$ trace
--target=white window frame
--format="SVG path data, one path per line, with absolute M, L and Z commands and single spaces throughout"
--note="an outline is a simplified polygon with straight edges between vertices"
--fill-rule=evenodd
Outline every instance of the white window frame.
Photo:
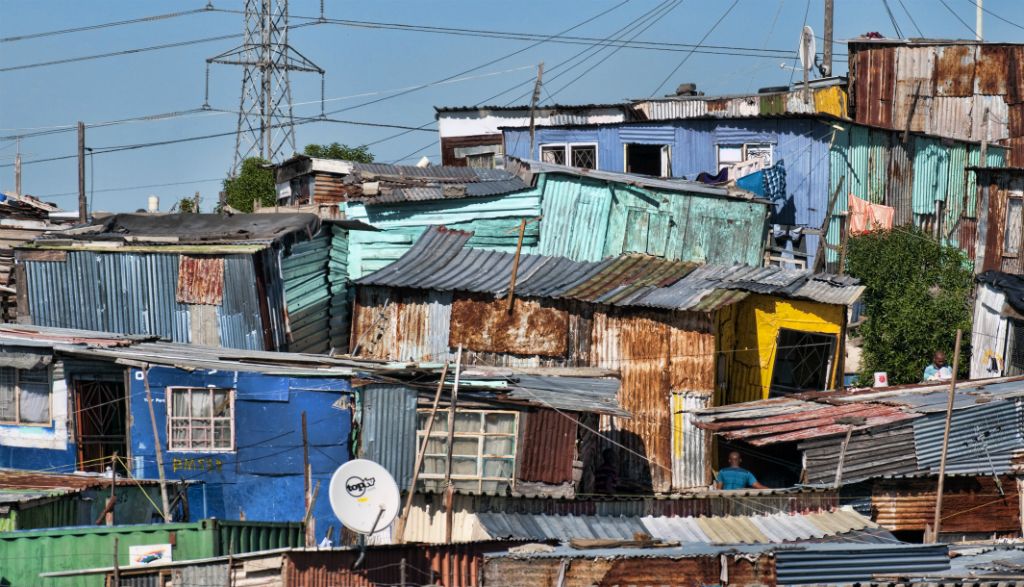
M 543 154 L 545 150 L 561 149 L 566 166 L 570 167 L 574 167 L 572 159 L 572 149 L 576 147 L 588 147 L 594 149 L 594 159 L 595 163 L 594 170 L 600 170 L 600 154 L 599 143 L 595 142 L 565 142 L 561 143 L 545 143 L 540 145 L 537 154 L 538 160 L 543 162 Z
M 11 367 L 1 367 L 7 369 L 12 369 L 14 372 L 14 406 L 15 420 L 0 420 L 0 425 L 43 427 L 48 427 L 52 425 L 53 419 L 53 366 L 47 366 L 46 368 L 49 391 L 48 396 L 48 413 L 49 419 L 45 422 L 30 422 L 21 420 L 20 400 L 21 398 L 21 373 L 28 370 Z
M 764 147 L 768 148 L 770 155 L 768 165 L 773 165 L 775 157 L 775 144 L 768 142 L 753 142 L 749 143 L 726 143 L 716 144 L 716 160 L 718 172 L 722 170 L 724 164 L 730 166 L 738 163 L 742 163 L 750 160 L 748 150 L 754 148 L 759 149 Z M 721 153 L 722 149 L 738 149 L 740 150 L 740 160 L 723 163 L 721 159 Z
M 168 452 L 187 453 L 225 453 L 234 452 L 236 448 L 236 431 L 235 390 L 231 388 L 203 387 L 194 386 L 168 386 L 166 390 L 166 435 Z M 199 419 L 188 416 L 177 416 L 173 414 L 174 407 L 173 396 L 175 392 L 186 390 L 191 392 L 202 391 L 212 394 L 213 391 L 226 391 L 228 395 L 228 401 L 230 414 L 229 418 L 220 418 L 230 421 L 230 447 L 212 447 L 214 440 L 212 406 L 210 420 L 211 424 L 210 433 L 210 440 L 211 446 L 207 447 L 179 446 L 175 444 L 173 434 L 175 420 L 189 420 L 189 430 L 193 429 L 191 420 Z M 191 445 L 191 432 L 188 441 Z
M 483 493 L 483 484 L 492 482 L 514 484 L 518 464 L 519 430 L 521 420 L 518 412 L 505 410 L 458 410 L 456 414 L 479 414 L 481 429 L 476 432 L 454 432 L 454 439 L 478 438 L 476 457 L 476 475 L 455 474 L 454 469 L 451 475 L 453 483 L 459 482 L 464 486 L 472 482 L 476 486 L 470 491 Z M 484 431 L 486 417 L 490 414 L 498 414 L 512 416 L 514 423 L 512 432 L 488 433 Z M 484 463 L 485 459 L 498 459 L 511 461 L 510 473 L 508 477 L 484 477 Z M 484 453 L 484 442 L 485 438 L 506 438 L 511 440 L 512 445 L 511 454 Z M 447 422 L 447 414 L 439 412 L 435 417 L 435 424 L 429 437 L 447 443 L 448 430 L 439 430 L 438 421 Z M 420 416 L 425 415 L 429 419 L 430 409 L 418 409 L 417 414 L 417 428 L 416 432 L 417 446 L 423 446 L 425 430 L 420 428 Z M 420 472 L 419 479 L 426 481 L 443 481 L 445 476 L 443 471 L 439 473 Z M 446 458 L 447 454 L 428 453 L 425 449 L 423 458 L 434 457 Z M 465 459 L 467 455 L 455 455 Z
M 625 142 L 623 145 L 623 173 L 631 173 L 627 170 L 629 169 L 628 150 L 630 145 L 652 145 L 660 147 L 660 162 L 661 166 L 659 178 L 671 178 L 671 156 L 672 144 L 659 143 Z

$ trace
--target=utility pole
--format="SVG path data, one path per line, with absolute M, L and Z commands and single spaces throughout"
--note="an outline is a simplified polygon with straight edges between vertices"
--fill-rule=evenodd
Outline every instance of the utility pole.
M 824 5 L 824 37 L 823 58 L 820 72 L 824 78 L 832 75 L 833 45 L 833 30 L 834 0 L 825 0 Z
M 981 42 L 983 41 L 983 0 L 975 0 L 976 8 L 976 22 L 975 31 L 976 41 Z
M 78 197 L 79 219 L 81 223 L 87 222 L 88 217 L 86 193 L 85 158 L 85 126 L 83 122 L 79 121 L 77 127 L 78 147 L 77 151 L 78 165 Z
M 268 161 L 278 160 L 295 152 L 295 138 L 289 72 L 295 71 L 317 73 L 321 76 L 321 106 L 323 98 L 325 71 L 288 44 L 288 0 L 245 0 L 244 15 L 244 35 L 242 45 L 207 59 L 205 108 L 209 108 L 209 79 L 210 65 L 214 63 L 242 66 L 243 72 L 239 112 L 236 133 L 236 147 L 232 170 L 236 174 L 245 159 L 258 156 Z
M 945 473 L 948 455 L 949 441 L 951 430 L 951 420 L 954 406 L 961 345 L 962 331 L 958 329 L 956 335 L 955 348 L 951 379 L 949 389 L 940 462 L 937 485 L 935 509 L 933 523 L 928 543 L 936 543 L 941 529 Z
M 535 142 L 535 115 L 537 106 L 541 97 L 542 81 L 544 67 L 544 63 L 540 62 L 538 66 L 537 75 L 531 101 L 530 116 L 530 145 L 529 158 L 533 157 Z M 567 160 L 566 164 L 570 163 Z
M 22 162 L 20 146 L 20 135 L 17 139 L 17 151 L 15 159 L 15 191 L 16 195 L 21 196 L 22 194 Z

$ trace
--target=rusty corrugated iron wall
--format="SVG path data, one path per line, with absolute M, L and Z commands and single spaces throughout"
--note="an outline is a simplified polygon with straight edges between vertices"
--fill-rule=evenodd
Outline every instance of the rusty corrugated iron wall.
M 359 287 L 357 293 L 357 302 L 353 310 L 353 330 L 350 338 L 351 352 L 356 356 L 381 359 L 424 361 L 445 361 L 448 356 L 452 294 L 448 292 L 403 291 L 376 287 Z
M 956 534 L 979 534 L 1017 537 L 1021 535 L 1021 518 L 1017 480 L 1011 476 L 1001 476 L 1001 489 L 991 477 L 948 477 L 944 491 L 942 532 Z M 933 522 L 936 499 L 936 478 L 929 477 L 916 479 L 899 478 L 874 481 L 871 495 L 872 506 L 877 524 L 891 531 L 922 531 Z
M 446 587 L 474 587 L 482 584 L 483 553 L 506 551 L 514 542 L 477 542 L 451 545 L 419 545 L 371 547 L 366 550 L 366 556 L 359 568 L 352 568 L 359 555 L 358 550 L 291 550 L 286 553 L 285 572 L 285 585 L 289 587 L 374 587 L 380 585 L 398 585 L 403 577 L 402 566 L 404 561 L 405 567 L 404 578 L 408 584 L 440 585 Z
M 851 111 L 855 121 L 900 130 L 905 130 L 964 140 L 997 142 L 1024 136 L 1017 113 L 1024 102 L 1024 44 L 983 44 L 962 41 L 886 42 L 850 42 L 850 70 Z
M 199 257 L 182 254 L 179 259 L 176 299 L 179 303 L 195 304 L 221 305 L 223 296 L 224 259 L 220 257 Z
M 1012 201 L 1015 210 L 1024 205 L 1024 171 L 1014 170 L 979 169 L 973 173 L 977 178 L 977 193 L 982 207 L 987 210 L 987 216 L 979 226 L 977 237 L 983 257 L 979 259 L 976 268 L 977 272 L 993 270 L 1014 274 L 1024 273 L 1024 255 L 1019 249 L 1024 237 L 1024 228 L 1019 220 L 1021 216 L 1019 212 L 1013 216 L 1018 220 L 1007 222 Z M 1007 240 L 1014 238 L 1018 248 L 1015 252 Z M 1011 234 L 1016 229 L 1017 235 Z
M 573 464 L 576 455 L 577 419 L 573 414 L 541 409 L 528 413 L 525 418 L 525 429 L 519 455 L 519 469 L 517 477 L 520 481 L 539 482 L 557 485 L 572 482 Z
M 450 346 L 462 346 L 476 351 L 553 356 L 565 356 L 567 347 L 568 312 L 548 301 L 521 299 L 515 300 L 514 310 L 509 313 L 506 299 L 495 299 L 491 296 L 460 296 L 454 299 L 451 311 Z

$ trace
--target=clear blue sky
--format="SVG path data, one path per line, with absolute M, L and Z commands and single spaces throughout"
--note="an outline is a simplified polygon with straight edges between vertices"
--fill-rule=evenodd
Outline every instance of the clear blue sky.
M 192 109 L 203 105 L 205 59 L 239 43 L 231 39 L 130 55 L 0 73 L 0 136 L 29 133 L 35 128 L 97 122 Z M 290 42 L 327 71 L 326 91 L 328 110 L 357 105 L 400 88 L 432 82 L 527 47 L 531 42 L 360 28 L 325 24 L 293 30 Z M 160 195 L 164 210 L 178 198 L 200 190 L 206 210 L 212 206 L 233 156 L 234 138 L 228 137 L 95 156 L 94 209 L 122 211 L 145 207 L 147 194 Z M 556 33 L 618 4 L 622 0 L 523 0 L 516 2 L 453 0 L 325 0 L 328 18 L 550 34 Z M 472 76 L 491 75 L 428 88 L 335 115 L 348 120 L 418 126 L 433 121 L 433 105 L 472 105 L 520 82 L 524 87 L 493 101 L 502 105 L 528 89 L 534 65 L 543 60 L 549 69 L 585 48 L 581 46 L 546 43 L 476 71 Z M 243 28 L 241 15 L 219 12 L 0 44 L 0 68 L 237 33 Z M 204 7 L 206 0 L 44 0 L 0 0 L 0 38 Z M 820 35 L 824 0 L 738 0 L 738 5 L 705 40 L 710 45 L 795 50 L 804 16 Z M 555 96 L 559 103 L 604 102 L 649 95 L 687 53 L 623 49 Z M 694 81 L 708 94 L 745 92 L 790 82 L 791 71 L 779 68 L 782 59 L 693 54 L 660 92 L 665 94 L 682 81 Z M 233 131 L 237 120 L 230 114 L 201 114 L 161 121 L 89 129 L 86 144 L 97 149 Z M 732 4 L 731 0 L 685 0 L 638 36 L 637 40 L 696 44 Z M 904 7 L 927 37 L 970 38 L 973 35 L 939 0 L 888 0 L 903 36 L 919 36 Z M 73 159 L 24 166 L 24 190 L 70 209 L 76 208 L 77 168 Z M 839 41 L 869 31 L 896 36 L 882 0 L 836 0 L 836 37 Z M 311 142 L 371 143 L 396 134 L 395 130 L 318 122 L 296 127 L 298 147 Z M 659 0 L 633 0 L 569 34 L 603 38 L 659 4 Z M 210 104 L 215 108 L 238 109 L 241 68 L 219 65 L 212 68 Z M 75 153 L 75 132 L 23 139 L 22 150 L 25 161 Z M 428 132 L 414 132 L 371 146 L 379 161 L 394 161 L 430 144 L 437 136 Z M 1024 30 L 986 15 L 985 36 L 988 41 L 1024 42 Z M 320 99 L 319 76 L 297 73 L 291 78 L 295 103 Z M 985 0 L 985 8 L 1024 27 L 1024 4 L 1019 0 Z M 14 142 L 0 140 L 0 190 L 13 189 Z M 546 86 L 552 93 L 612 52 L 608 49 Z M 972 28 L 974 23 L 973 0 L 943 0 Z M 319 1 L 291 0 L 292 15 L 319 15 Z M 319 104 L 295 107 L 297 116 L 317 116 Z M 240 10 L 242 0 L 214 0 L 215 7 Z M 436 144 L 421 152 L 437 161 Z M 836 62 L 836 73 L 846 73 L 845 60 Z M 134 186 L 195 182 L 158 188 Z

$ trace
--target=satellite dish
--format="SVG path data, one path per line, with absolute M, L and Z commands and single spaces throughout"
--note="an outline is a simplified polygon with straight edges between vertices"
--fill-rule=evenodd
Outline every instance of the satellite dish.
M 400 506 L 400 491 L 394 479 L 384 467 L 372 461 L 357 458 L 340 466 L 332 476 L 329 488 L 329 500 L 334 513 L 345 527 L 360 534 L 369 535 L 387 528 L 397 516 Z
M 802 30 L 799 45 L 798 52 L 802 68 L 808 72 L 814 64 L 816 53 L 816 41 L 813 30 L 810 26 L 804 26 Z

